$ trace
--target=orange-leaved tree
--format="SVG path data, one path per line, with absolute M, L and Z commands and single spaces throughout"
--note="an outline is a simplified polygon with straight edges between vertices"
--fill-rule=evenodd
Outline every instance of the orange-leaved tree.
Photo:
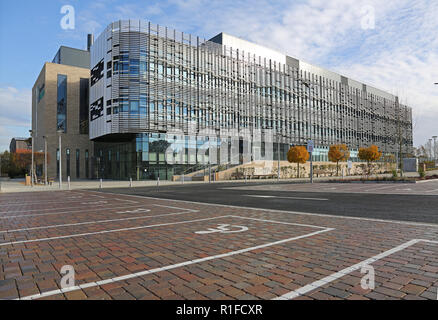
M 359 151 L 359 158 L 367 162 L 367 166 L 368 170 L 367 171 L 367 175 L 371 174 L 370 173 L 370 163 L 376 161 L 378 161 L 382 156 L 382 151 L 381 153 L 376 145 L 372 145 L 368 148 L 360 148 Z
M 339 174 L 339 162 L 342 161 L 347 161 L 350 157 L 350 152 L 346 144 L 338 144 L 334 145 L 331 145 L 328 153 L 328 157 L 331 162 L 335 162 L 336 163 L 336 167 L 337 177 Z
M 297 168 L 297 173 L 298 179 L 300 176 L 299 172 L 300 166 L 300 164 L 304 164 L 308 160 L 310 156 L 305 146 L 295 146 L 291 147 L 289 151 L 288 150 L 287 158 L 290 163 L 297 163 L 298 169 Z

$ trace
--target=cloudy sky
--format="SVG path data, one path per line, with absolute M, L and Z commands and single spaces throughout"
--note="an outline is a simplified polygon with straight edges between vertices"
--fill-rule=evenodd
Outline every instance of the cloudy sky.
M 414 109 L 414 145 L 424 144 L 432 135 L 438 135 L 438 87 L 433 84 L 438 81 L 438 1 L 432 0 L 204 0 L 133 1 L 103 0 L 86 1 L 78 0 L 64 1 L 58 0 L 36 1 L 0 1 L 0 40 L 3 45 L 0 51 L 0 150 L 8 149 L 10 139 L 15 136 L 26 136 L 30 127 L 31 89 L 45 61 L 51 61 L 60 44 L 85 49 L 87 33 L 99 34 L 111 21 L 122 19 L 143 19 L 206 38 L 210 38 L 222 31 L 272 48 L 303 60 L 338 72 L 395 94 Z M 60 12 L 63 5 L 71 5 L 75 10 L 75 30 L 63 30 L 59 24 L 63 16 Z

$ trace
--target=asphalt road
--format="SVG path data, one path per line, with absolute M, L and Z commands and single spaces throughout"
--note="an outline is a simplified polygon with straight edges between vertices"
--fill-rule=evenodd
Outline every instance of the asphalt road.
M 169 199 L 238 206 L 321 214 L 390 220 L 438 224 L 438 196 L 378 194 L 352 193 L 317 192 L 270 191 L 233 189 L 232 187 L 251 186 L 251 183 L 245 184 L 232 183 L 232 184 L 222 183 L 218 184 L 193 184 L 153 187 L 102 189 L 98 191 Z

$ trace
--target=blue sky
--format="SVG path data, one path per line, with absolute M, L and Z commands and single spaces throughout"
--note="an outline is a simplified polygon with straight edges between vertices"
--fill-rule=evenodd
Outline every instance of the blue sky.
M 414 109 L 414 135 L 415 145 L 424 144 L 429 137 L 438 133 L 438 87 L 432 84 L 438 81 L 438 1 L 420 0 L 275 0 L 196 0 L 138 1 L 98 0 L 93 1 L 73 0 L 16 1 L 0 1 L 0 42 L 6 45 L 0 51 L 0 150 L 8 149 L 10 139 L 14 136 L 26 136 L 30 125 L 31 89 L 45 61 L 51 61 L 60 45 L 86 49 L 86 33 L 94 33 L 96 37 L 111 21 L 122 19 L 143 19 L 202 37 L 209 38 L 223 31 L 269 47 L 396 94 Z M 75 30 L 63 30 L 59 24 L 63 16 L 60 12 L 62 5 L 72 5 L 75 10 Z M 370 21 L 375 21 L 371 28 Z

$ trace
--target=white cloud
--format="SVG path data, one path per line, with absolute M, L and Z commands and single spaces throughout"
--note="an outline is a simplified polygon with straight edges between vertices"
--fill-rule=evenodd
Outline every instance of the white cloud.
M 19 136 L 28 136 L 28 131 L 31 126 L 31 90 L 27 89 L 20 90 L 13 87 L 0 88 L 0 152 L 9 149 L 9 144 L 12 137 Z
M 271 2 L 263 0 L 251 1 L 221 1 L 219 6 L 217 1 L 176 1 L 179 5 L 175 13 L 165 18 L 170 26 L 178 28 L 182 31 L 195 30 L 197 34 L 212 36 L 223 31 L 275 49 L 314 64 L 319 65 L 400 96 L 402 101 L 413 107 L 415 123 L 414 140 L 416 145 L 424 143 L 431 135 L 438 134 L 438 86 L 434 86 L 433 82 L 438 82 L 438 38 L 435 33 L 438 28 L 438 2 L 423 0 L 360 0 L 356 1 L 342 0 L 275 1 Z M 363 30 L 362 25 L 365 13 L 362 9 L 371 6 L 375 10 L 375 29 Z
M 438 86 L 433 86 L 433 82 L 438 82 L 438 38 L 436 34 L 438 27 L 438 1 L 420 0 L 299 0 L 295 1 L 287 0 L 223 0 L 219 1 L 195 0 L 141 1 L 141 4 L 130 1 L 97 0 L 90 3 L 89 7 L 80 12 L 77 23 L 80 33 L 95 32 L 97 36 L 108 23 L 120 19 L 140 18 L 199 36 L 211 37 L 222 31 L 253 41 L 306 61 L 338 72 L 390 92 L 397 94 L 414 109 L 414 117 L 417 123 L 414 135 L 415 144 L 421 144 L 438 131 Z M 363 30 L 364 6 L 372 6 L 375 10 L 375 29 Z

